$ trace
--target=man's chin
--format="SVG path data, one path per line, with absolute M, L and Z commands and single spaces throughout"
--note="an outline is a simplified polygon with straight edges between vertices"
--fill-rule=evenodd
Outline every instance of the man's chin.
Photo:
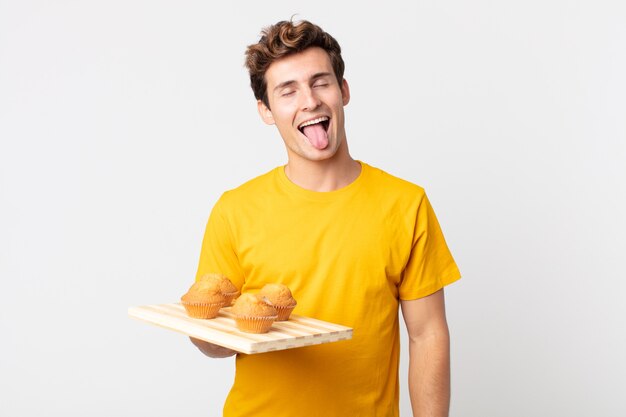
M 322 162 L 326 161 L 331 160 L 336 157 L 336 150 L 333 150 L 329 145 L 324 149 L 320 150 L 314 149 L 310 149 L 296 153 L 292 152 L 289 152 L 289 156 L 290 160 L 299 160 L 302 162 Z
M 307 160 L 308 159 L 312 161 L 319 162 L 327 161 L 335 159 L 337 156 L 337 149 L 329 145 L 326 148 L 309 153 Z

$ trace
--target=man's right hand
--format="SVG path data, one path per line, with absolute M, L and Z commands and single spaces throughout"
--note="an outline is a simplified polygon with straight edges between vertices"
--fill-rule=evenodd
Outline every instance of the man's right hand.
M 229 357 L 235 355 L 237 352 L 233 350 L 214 344 L 198 339 L 190 337 L 191 342 L 205 355 L 214 358 L 220 358 Z

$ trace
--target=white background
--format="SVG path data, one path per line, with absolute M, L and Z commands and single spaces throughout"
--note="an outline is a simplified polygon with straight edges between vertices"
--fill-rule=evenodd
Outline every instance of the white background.
M 295 15 L 316 22 L 336 37 L 342 46 L 353 99 L 346 109 L 348 139 L 354 157 L 426 187 L 464 278 L 447 289 L 447 308 L 452 337 L 453 392 L 452 417 L 625 416 L 626 407 L 621 399 L 626 384 L 624 283 L 626 155 L 626 7 L 621 0 L 433 1 L 338 2 L 333 0 L 211 3 L 207 1 L 0 1 L 0 416 L 127 416 L 218 415 L 233 378 L 234 359 L 214 360 L 203 357 L 183 336 L 127 318 L 128 306 L 176 301 L 192 282 L 208 213 L 221 192 L 285 162 L 286 155 L 277 132 L 259 121 L 243 62 L 244 47 L 256 41 L 261 27 Z M 409 416 L 405 348 L 402 354 L 401 415 Z

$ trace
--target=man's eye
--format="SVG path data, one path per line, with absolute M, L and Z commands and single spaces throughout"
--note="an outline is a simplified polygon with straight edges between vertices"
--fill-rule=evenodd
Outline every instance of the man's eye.
M 281 94 L 282 97 L 288 97 L 294 94 L 296 92 L 292 91 L 286 91 Z
M 314 87 L 324 87 L 328 86 L 328 83 L 324 82 L 322 82 L 314 84 Z

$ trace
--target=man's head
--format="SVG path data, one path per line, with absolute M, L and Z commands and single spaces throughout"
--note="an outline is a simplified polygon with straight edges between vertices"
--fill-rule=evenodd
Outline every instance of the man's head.
M 246 66 L 249 70 L 251 85 L 256 99 L 262 101 L 269 109 L 270 107 L 267 90 L 267 82 L 265 78 L 265 73 L 272 63 L 280 59 L 312 47 L 318 47 L 324 50 L 328 55 L 338 84 L 342 85 L 344 70 L 344 62 L 341 56 L 341 49 L 337 41 L 329 34 L 325 32 L 318 26 L 304 20 L 299 22 L 281 21 L 264 29 L 260 40 L 255 44 L 248 46 L 246 53 Z
M 259 43 L 249 46 L 247 52 L 247 62 L 260 116 L 265 123 L 276 126 L 286 146 L 290 163 L 301 161 L 346 160 L 350 157 L 347 149 L 343 107 L 349 103 L 350 94 L 347 82 L 343 77 L 344 66 L 337 41 L 317 26 L 307 22 L 296 24 L 289 22 L 280 22 L 265 29 Z

